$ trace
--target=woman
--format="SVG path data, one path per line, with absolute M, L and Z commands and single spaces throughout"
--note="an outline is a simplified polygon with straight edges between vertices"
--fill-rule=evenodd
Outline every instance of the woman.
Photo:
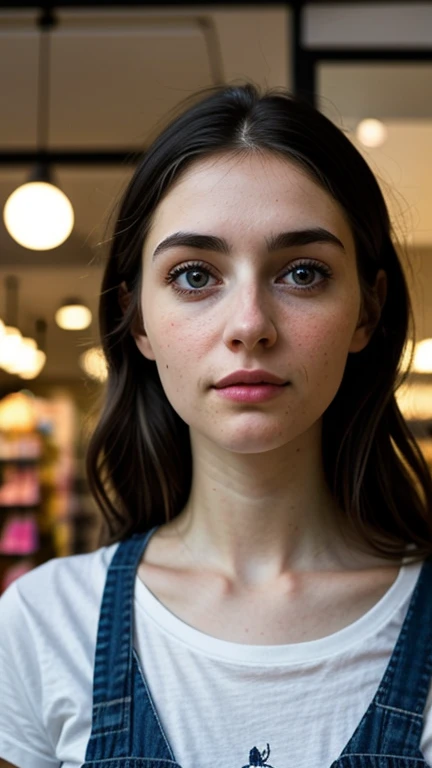
M 398 366 L 407 340 L 411 307 L 404 275 L 392 241 L 388 214 L 380 189 L 367 164 L 342 132 L 315 109 L 279 89 L 262 94 L 250 84 L 217 88 L 202 94 L 166 127 L 146 152 L 123 197 L 101 292 L 100 326 L 109 372 L 104 408 L 88 452 L 89 483 L 108 524 L 105 539 L 94 553 L 52 560 L 12 584 L 0 601 L 3 632 L 0 644 L 0 756 L 21 768 L 82 765 L 208 768 L 218 764 L 236 767 L 306 768 L 330 766 L 419 768 L 432 761 L 431 673 L 432 641 L 432 486 L 428 468 L 398 408 L 394 393 L 403 378 Z

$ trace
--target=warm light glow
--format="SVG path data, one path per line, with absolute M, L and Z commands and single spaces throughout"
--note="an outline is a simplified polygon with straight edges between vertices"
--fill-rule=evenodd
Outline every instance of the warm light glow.
M 102 382 L 106 380 L 108 375 L 108 370 L 106 360 L 101 347 L 100 346 L 94 347 L 87 350 L 81 355 L 79 361 L 82 368 L 87 375 L 91 378 Z
M 0 320 L 0 340 L 5 333 L 5 325 L 1 319 Z
M 359 141 L 366 147 L 377 147 L 382 145 L 385 141 L 387 137 L 387 128 L 381 121 L 374 119 L 364 119 L 358 125 L 356 131 L 356 135 Z
M 426 383 L 422 384 L 417 382 L 408 384 L 406 381 L 396 392 L 395 398 L 400 409 L 404 417 L 407 421 L 427 420 L 428 422 L 432 417 L 432 385 Z
M 409 421 L 416 420 L 430 420 L 432 417 L 432 385 L 426 381 L 423 384 L 418 381 L 413 381 L 409 379 L 396 391 L 396 399 L 399 407 L 405 419 Z M 411 338 L 408 342 L 402 360 L 401 368 L 403 372 L 428 374 L 432 372 L 432 339 L 428 338 L 418 342 L 415 346 L 413 358 L 412 367 L 408 369 L 409 356 L 413 348 L 413 342 Z
M 69 236 L 74 226 L 74 214 L 72 206 L 66 195 L 55 185 L 45 182 L 29 182 L 17 188 L 10 196 L 5 205 L 3 215 L 5 225 L 9 233 L 20 245 L 33 250 L 47 250 L 60 246 Z
M 0 341 L 0 366 L 7 371 L 9 371 L 9 367 L 16 359 L 17 352 L 20 346 L 22 338 L 22 334 L 17 328 L 10 326 L 5 326 L 4 328 L 5 332 Z
M 8 372 L 11 374 L 16 374 L 25 379 L 33 379 L 39 374 L 45 364 L 46 358 L 45 353 L 37 349 L 37 343 L 33 338 L 22 338 L 20 344 L 17 348 L 14 360 L 8 365 Z
M 36 349 L 26 369 L 20 371 L 19 375 L 23 379 L 27 380 L 36 378 L 40 373 L 44 366 L 46 361 L 46 354 L 42 350 Z
M 37 349 L 37 345 L 35 340 L 27 337 L 20 340 L 20 344 L 16 346 L 14 358 L 8 363 L 8 372 L 12 374 L 16 374 L 20 372 L 21 368 L 25 369 L 33 351 Z
M 0 340 L 0 367 L 4 368 L 8 373 L 18 375 L 22 378 L 29 379 L 35 378 L 41 371 L 46 361 L 46 357 L 45 353 L 38 349 L 36 341 L 29 337 L 23 338 L 19 330 L 10 326 L 5 326 L 6 333 Z
M 31 398 L 22 393 L 13 393 L 7 396 L 0 401 L 0 430 L 9 431 L 34 431 L 36 427 L 36 413 L 34 404 Z
M 91 312 L 85 305 L 65 305 L 56 311 L 55 318 L 56 322 L 59 327 L 66 330 L 81 330 L 86 328 L 91 324 L 92 318 Z
M 413 364 L 413 370 L 418 373 L 432 373 L 432 337 L 418 342 L 416 346 Z

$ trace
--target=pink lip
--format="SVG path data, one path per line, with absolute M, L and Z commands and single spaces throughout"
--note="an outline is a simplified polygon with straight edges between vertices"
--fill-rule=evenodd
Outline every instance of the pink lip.
M 221 379 L 214 385 L 217 389 L 234 385 L 256 385 L 269 384 L 278 385 L 280 386 L 288 383 L 276 375 L 262 369 L 238 370 Z
M 218 395 L 226 399 L 247 403 L 258 403 L 272 398 L 282 393 L 284 389 L 284 385 L 266 384 L 237 384 L 221 388 L 215 388 Z

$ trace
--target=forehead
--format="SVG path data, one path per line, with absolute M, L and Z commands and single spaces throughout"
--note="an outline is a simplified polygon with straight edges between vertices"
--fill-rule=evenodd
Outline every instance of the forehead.
M 303 226 L 320 226 L 330 229 L 349 247 L 354 248 L 351 230 L 342 208 L 329 194 L 292 161 L 269 153 L 251 153 L 247 155 L 219 155 L 196 161 L 186 169 L 166 193 L 156 208 L 147 240 L 149 247 L 156 245 L 161 238 L 179 229 L 192 229 L 206 233 L 216 234 L 216 230 L 233 230 L 240 235 L 263 237 L 277 229 L 299 229 Z

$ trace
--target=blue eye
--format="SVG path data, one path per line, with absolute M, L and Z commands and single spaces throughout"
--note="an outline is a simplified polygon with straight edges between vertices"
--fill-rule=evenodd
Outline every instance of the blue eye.
M 217 279 L 209 267 L 199 262 L 191 262 L 176 266 L 165 278 L 165 282 L 172 285 L 175 291 L 182 294 L 198 293 L 203 290 L 208 288 L 208 285 L 196 284 L 194 289 L 190 283 L 190 289 L 185 289 L 178 286 L 177 281 L 180 276 L 184 274 L 188 275 L 190 272 L 194 277 L 193 282 L 198 283 L 200 282 L 200 278 L 196 279 L 198 275 L 204 275 L 211 276 Z
M 202 285 L 203 276 L 209 276 L 217 280 L 216 276 L 208 266 L 200 262 L 191 262 L 176 266 L 165 278 L 165 282 L 172 285 L 174 290 L 181 294 L 197 294 L 209 288 L 208 284 Z M 321 274 L 322 278 L 318 283 L 314 282 L 311 284 L 289 284 L 296 291 L 304 292 L 317 290 L 319 288 L 331 278 L 331 272 L 329 268 L 323 264 L 309 259 L 290 265 L 290 268 L 282 275 L 290 275 L 297 272 L 310 273 L 317 272 Z M 193 275 L 192 282 L 188 276 L 186 279 L 189 283 L 190 288 L 181 288 L 178 284 L 178 278 L 184 274 L 187 276 L 189 274 Z
M 296 290 L 304 291 L 311 290 L 315 290 L 320 287 L 331 278 L 331 270 L 323 264 L 311 260 L 307 260 L 302 262 L 291 265 L 289 270 L 284 274 L 290 275 L 299 272 L 308 272 L 310 273 L 317 272 L 321 274 L 322 278 L 318 283 L 314 282 L 312 284 L 300 285 L 296 286 Z

